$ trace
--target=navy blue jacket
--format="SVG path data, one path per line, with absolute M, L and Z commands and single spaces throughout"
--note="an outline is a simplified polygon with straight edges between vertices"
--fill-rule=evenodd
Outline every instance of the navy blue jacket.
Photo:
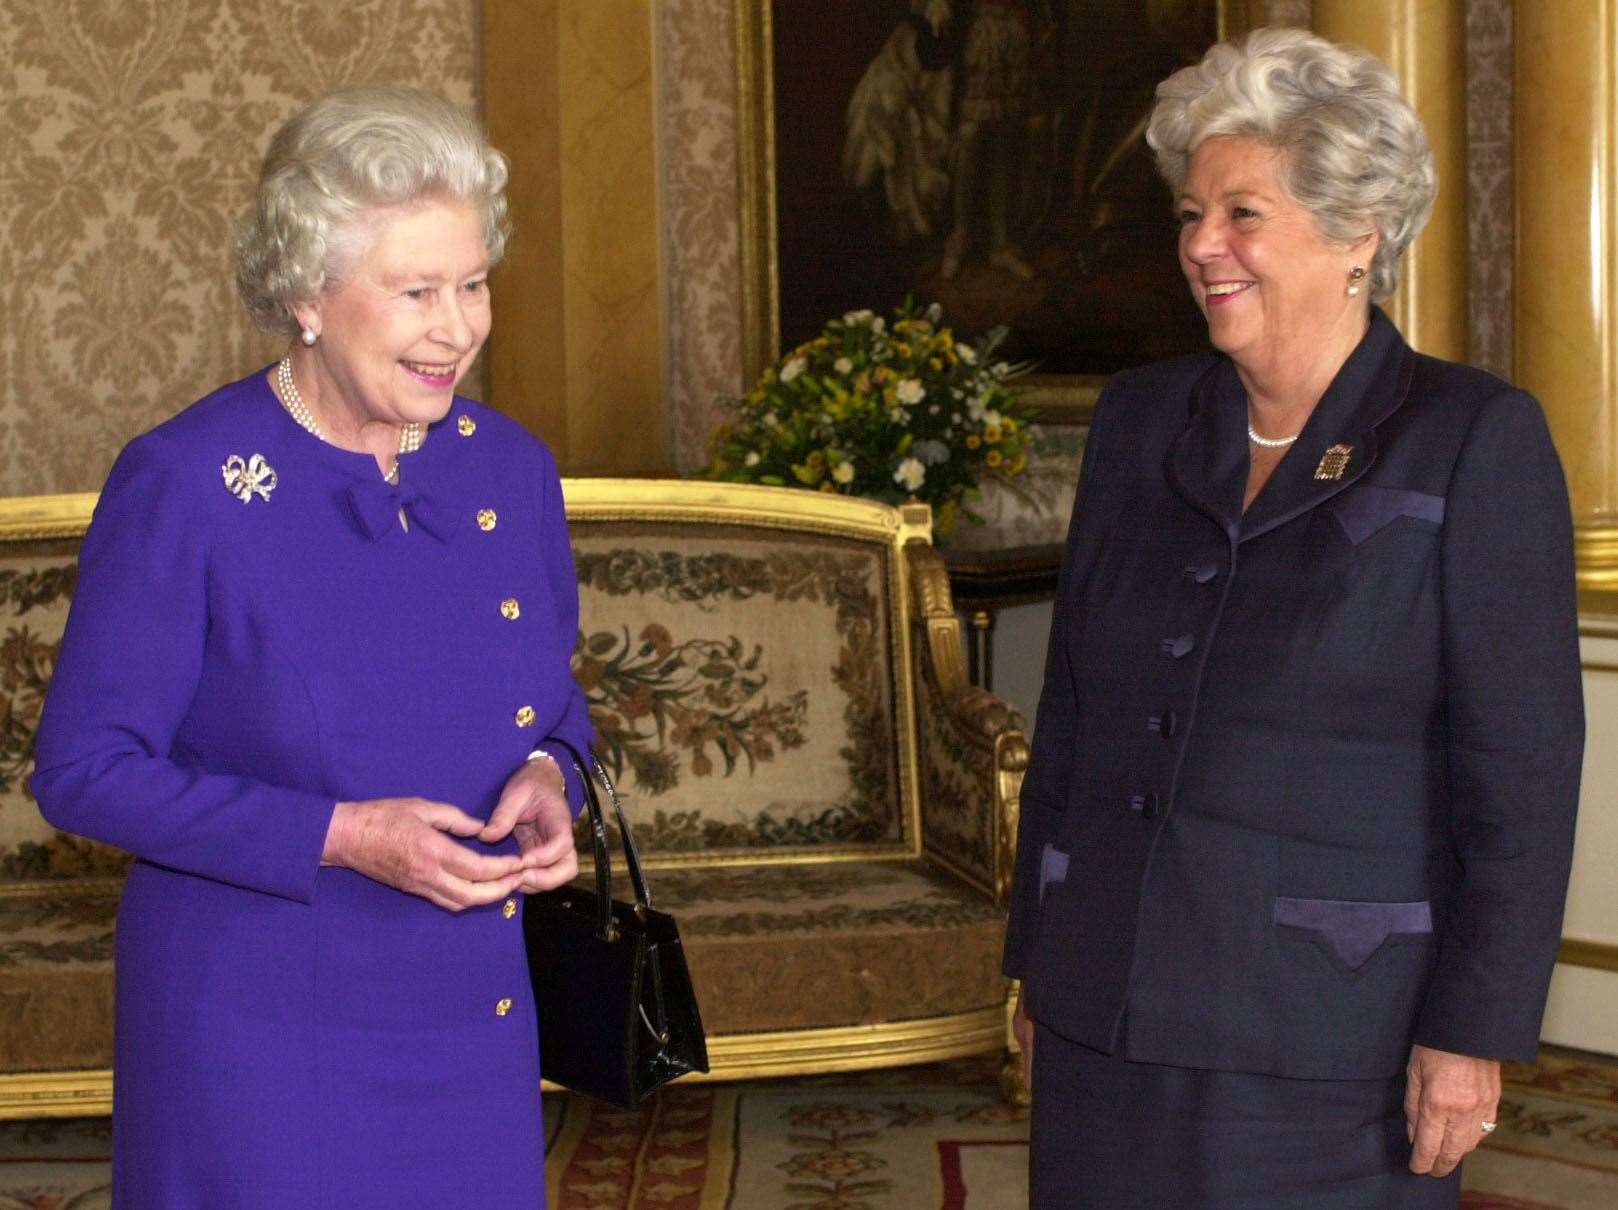
M 1380 313 L 1245 516 L 1241 506 L 1249 467 L 1245 393 L 1229 360 L 1209 353 L 1118 374 L 1098 404 L 1065 553 L 1022 812 L 1004 971 L 1024 980 L 1029 1014 L 1059 1034 L 1101 1050 L 1163 1064 L 1314 1078 L 1375 1078 L 1399 1072 L 1413 1043 L 1484 1057 L 1532 1058 L 1559 939 L 1577 802 L 1584 724 L 1571 529 L 1565 482 L 1541 410 L 1533 398 L 1478 370 L 1414 354 Z

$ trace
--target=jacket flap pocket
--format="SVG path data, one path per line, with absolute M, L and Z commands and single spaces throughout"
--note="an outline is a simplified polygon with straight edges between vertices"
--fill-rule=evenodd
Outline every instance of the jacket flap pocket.
M 1442 525 L 1445 512 L 1445 498 L 1427 493 L 1357 483 L 1328 502 L 1327 508 L 1339 523 L 1352 544 L 1357 545 L 1400 517 L 1409 517 Z
M 1352 970 L 1361 967 L 1389 936 L 1396 934 L 1429 934 L 1433 931 L 1430 901 L 1378 902 L 1276 897 L 1273 921 L 1278 925 L 1309 930 L 1319 935 L 1343 964 Z
M 1039 901 L 1043 902 L 1047 889 L 1051 886 L 1065 881 L 1069 865 L 1069 855 L 1047 843 L 1042 850 L 1039 893 Z

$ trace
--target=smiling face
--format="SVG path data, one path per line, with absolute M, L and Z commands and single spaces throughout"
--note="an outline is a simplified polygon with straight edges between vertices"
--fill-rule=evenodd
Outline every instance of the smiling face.
M 1347 293 L 1354 266 L 1369 268 L 1378 237 L 1372 232 L 1348 247 L 1326 241 L 1311 211 L 1290 196 L 1283 181 L 1284 153 L 1260 139 L 1242 136 L 1209 137 L 1194 152 L 1176 205 L 1180 219 L 1179 258 L 1194 298 L 1206 317 L 1212 344 L 1242 366 L 1259 371 L 1310 348 L 1358 343 L 1367 319 L 1369 277 L 1362 281 L 1357 297 Z
M 472 208 L 454 201 L 432 201 L 406 207 L 376 211 L 359 218 L 359 255 L 339 283 L 294 310 L 299 322 L 319 334 L 316 346 L 300 353 L 300 378 L 311 379 L 303 392 L 316 412 L 337 435 L 375 423 L 391 426 L 437 421 L 449 411 L 455 382 L 466 372 L 490 332 L 491 312 L 486 280 L 489 267 L 481 220 Z

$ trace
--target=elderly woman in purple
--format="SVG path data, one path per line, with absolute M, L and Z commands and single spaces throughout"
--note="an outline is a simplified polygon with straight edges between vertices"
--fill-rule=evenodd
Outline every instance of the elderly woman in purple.
M 560 740 L 582 749 L 591 735 L 583 700 L 568 671 L 578 606 L 557 471 L 548 450 L 507 418 L 453 393 L 491 329 L 487 274 L 504 246 L 506 163 L 461 110 L 422 92 L 368 88 L 329 95 L 297 115 L 274 137 L 262 169 L 256 212 L 238 240 L 238 287 L 253 320 L 291 345 L 281 363 L 218 390 L 129 444 L 114 466 L 82 549 L 79 586 L 40 734 L 34 789 L 50 821 L 136 855 L 118 917 L 114 1189 L 123 1210 L 283 1210 L 542 1205 L 544 1197 L 537 1037 L 522 940 L 521 893 L 565 884 L 577 872 L 569 823 L 581 789 Z

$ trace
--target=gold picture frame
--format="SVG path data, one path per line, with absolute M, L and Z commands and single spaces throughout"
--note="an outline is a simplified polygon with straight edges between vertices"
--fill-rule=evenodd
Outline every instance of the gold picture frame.
M 777 227 L 778 170 L 776 144 L 772 0 L 735 0 L 737 101 L 742 291 L 742 351 L 745 380 L 751 382 L 781 353 L 779 238 Z M 1018 392 L 1043 424 L 1087 425 L 1107 376 L 1101 375 L 1032 373 L 1018 380 Z M 1264 22 L 1264 0 L 1214 0 L 1217 35 L 1222 39 L 1239 35 Z

